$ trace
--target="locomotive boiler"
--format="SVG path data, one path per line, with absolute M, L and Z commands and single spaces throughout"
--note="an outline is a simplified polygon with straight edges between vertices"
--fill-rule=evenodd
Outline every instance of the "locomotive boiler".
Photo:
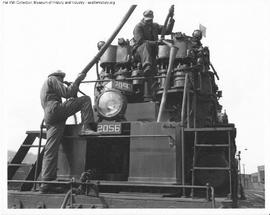
M 92 187 L 98 188 L 99 195 L 103 195 L 110 202 L 112 207 L 204 207 L 208 201 L 214 206 L 216 197 L 222 197 L 222 202 L 230 202 L 230 207 L 237 207 L 237 163 L 235 159 L 236 148 L 235 144 L 236 130 L 234 124 L 229 123 L 227 115 L 219 101 L 223 93 L 218 87 L 215 80 L 219 78 L 211 62 L 209 48 L 201 44 L 202 34 L 201 30 L 195 30 L 191 36 L 178 32 L 173 33 L 159 45 L 155 64 L 155 68 L 150 76 L 144 76 L 140 60 L 135 58 L 132 52 L 132 45 L 130 39 L 118 38 L 118 44 L 108 46 L 100 58 L 96 68 L 97 80 L 84 82 L 95 82 L 94 93 L 94 107 L 97 123 L 91 124 L 101 135 L 84 137 L 79 136 L 80 125 L 67 125 L 65 130 L 63 143 L 60 148 L 58 162 L 58 177 L 63 181 L 72 180 L 73 186 L 77 180 L 82 182 L 82 173 L 88 175 L 88 181 Z M 28 190 L 32 188 L 29 184 L 22 182 L 20 190 Z M 105 42 L 101 41 L 97 44 L 99 51 L 105 46 Z M 207 200 L 202 202 L 196 201 L 200 198 Z M 191 199 L 195 201 L 186 201 L 182 198 Z

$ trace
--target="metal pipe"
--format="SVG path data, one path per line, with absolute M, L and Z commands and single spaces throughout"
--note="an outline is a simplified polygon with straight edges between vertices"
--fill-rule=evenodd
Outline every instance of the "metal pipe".
M 166 78 L 166 76 L 162 75 L 161 76 L 147 77 L 141 77 L 125 78 L 121 79 L 121 81 L 125 81 L 138 80 L 154 79 L 162 78 Z M 106 79 L 102 80 L 97 80 L 85 81 L 80 82 L 82 83 L 94 83 L 105 82 L 109 82 L 115 80 L 113 79 Z M 182 75 L 174 75 L 174 77 L 182 77 Z
M 192 163 L 193 162 L 192 177 L 192 185 L 194 185 L 195 181 L 195 171 L 194 167 L 196 164 L 196 152 L 197 154 L 196 150 L 196 146 L 198 141 L 197 142 L 198 138 L 198 134 L 197 131 L 195 131 L 194 136 L 194 142 L 193 155 L 193 159 Z M 194 196 L 194 191 L 192 188 L 191 195 L 193 199 Z
M 216 71 L 211 62 L 210 61 L 210 65 L 213 70 L 214 74 L 217 78 L 218 81 L 219 79 L 219 77 Z
M 190 128 L 190 99 L 189 86 L 187 89 L 187 128 Z
M 113 184 L 115 186 L 132 186 L 134 185 L 144 187 L 173 187 L 184 188 L 182 187 L 189 188 L 193 188 L 202 189 L 211 188 L 211 186 L 199 185 L 191 185 L 173 184 L 166 184 L 168 183 L 163 184 L 159 184 L 153 183 L 154 184 L 135 183 L 114 181 Z M 66 181 L 68 182 L 62 181 L 45 181 L 41 180 L 37 181 L 23 180 L 7 180 L 8 183 L 42 183 L 47 184 L 72 185 L 70 184 L 77 185 L 88 185 L 93 184 L 94 180 L 91 180 L 91 182 L 84 182 Z M 101 181 L 95 185 L 98 185 L 96 186 L 107 185 L 112 185 L 110 184 L 106 184 L 106 181 Z
M 99 70 L 99 66 L 97 61 L 96 63 L 96 73 L 98 81 L 100 79 Z
M 68 201 L 70 198 L 72 194 L 72 189 L 70 189 L 66 194 L 60 208 L 66 208 Z
M 196 128 L 197 127 L 196 123 L 197 125 L 197 93 L 196 90 L 193 96 L 193 128 Z
M 188 79 L 188 73 L 186 73 L 185 76 L 185 80 L 183 96 L 182 101 L 181 118 L 180 127 L 181 125 L 181 139 L 182 145 L 181 143 L 182 149 L 182 178 L 182 182 L 185 186 L 185 155 L 184 150 L 185 152 L 185 147 L 184 130 L 184 118 L 185 108 L 186 98 L 186 94 Z M 185 196 L 185 188 L 183 188 L 183 196 Z
M 87 74 L 87 73 L 92 67 L 95 63 L 99 61 L 100 58 L 107 49 L 116 36 L 119 32 L 130 16 L 135 9 L 137 5 L 131 5 L 131 6 L 128 11 L 124 17 L 121 21 L 119 25 L 113 33 L 109 38 L 105 44 L 104 44 L 96 55 L 82 71 L 81 73 L 83 73 Z
M 185 125 L 184 124 L 185 109 L 186 99 L 187 86 L 188 80 L 188 73 L 186 73 L 185 76 L 184 90 L 183 95 L 182 102 L 181 117 L 181 126 Z
M 88 138 L 97 138 L 95 137 L 102 138 L 112 138 L 114 137 L 121 138 L 119 137 L 124 138 L 132 138 L 149 137 L 153 138 L 151 137 L 167 137 L 174 141 L 175 140 L 173 136 L 169 135 L 150 135 L 152 134 L 146 135 L 148 134 L 142 135 L 108 135 L 104 134 L 106 135 L 99 135 L 85 136 Z M 82 136 L 64 136 L 64 138 L 85 138 Z
M 209 187 L 211 190 L 212 203 L 212 207 L 215 208 L 215 198 L 214 187 L 211 186 Z
M 228 186 L 230 186 L 229 190 L 230 188 L 231 200 L 233 195 L 232 190 L 232 173 L 231 168 L 232 170 L 231 154 L 231 144 L 230 131 L 227 131 L 228 135 L 227 138 L 228 136 L 228 143 L 229 147 L 228 152 L 229 150 L 228 154 L 229 166 L 229 181 L 230 185 Z
M 167 96 L 167 92 L 170 85 L 170 81 L 172 70 L 173 70 L 174 62 L 178 49 L 177 47 L 172 45 L 173 44 L 168 43 L 168 44 L 171 48 L 170 51 L 170 55 L 168 68 L 166 78 L 164 85 L 163 93 L 160 105 L 158 116 L 157 118 L 157 122 L 160 122 L 161 120 L 162 115 L 165 108 L 166 100 Z
M 161 39 L 164 39 L 166 33 L 167 27 L 167 26 L 169 19 L 173 17 L 174 7 L 174 5 L 172 5 L 169 10 L 169 12 L 167 16 L 166 17 L 162 30 L 161 35 Z
M 185 145 L 184 136 L 184 128 L 185 127 L 181 126 L 181 149 L 182 165 L 181 167 L 182 171 L 182 182 L 184 186 L 185 184 L 185 154 L 184 152 L 185 148 L 184 143 Z M 185 196 L 185 189 L 183 186 L 183 196 Z

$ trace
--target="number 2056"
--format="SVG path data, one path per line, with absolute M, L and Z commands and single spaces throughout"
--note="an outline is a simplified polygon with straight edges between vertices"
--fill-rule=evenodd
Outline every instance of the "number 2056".
M 121 132 L 121 124 L 99 124 L 97 128 L 97 131 L 101 133 L 116 134 L 120 134 Z

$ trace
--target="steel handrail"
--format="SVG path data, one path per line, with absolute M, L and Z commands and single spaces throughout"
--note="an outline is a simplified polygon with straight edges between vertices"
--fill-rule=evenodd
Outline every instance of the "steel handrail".
M 138 183 L 135 185 L 143 187 L 156 187 L 161 186 L 168 187 L 185 188 L 204 189 L 206 189 L 207 194 L 210 188 L 211 194 L 211 204 L 214 209 L 215 207 L 215 194 L 214 187 L 213 187 L 209 185 L 202 186 L 204 185 L 187 185 L 169 184 L 171 185 L 165 184 L 142 184 Z M 77 182 L 72 180 L 70 181 L 65 182 L 63 181 L 37 181 L 19 180 L 9 180 L 6 182 L 11 183 L 33 183 L 37 184 L 38 183 L 50 184 L 54 184 L 71 185 L 71 189 L 73 185 L 89 185 L 94 183 L 88 182 Z M 117 184 L 120 186 L 133 186 L 126 183 L 121 183 Z M 98 186 L 105 185 L 98 181 L 96 185 Z M 209 200 L 208 196 L 206 194 L 206 199 Z M 70 191 L 69 189 L 68 193 Z

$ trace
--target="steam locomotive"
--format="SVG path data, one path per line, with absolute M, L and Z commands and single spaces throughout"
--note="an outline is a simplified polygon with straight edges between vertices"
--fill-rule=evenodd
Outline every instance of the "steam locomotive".
M 109 46 L 99 60 L 99 64 L 96 68 L 97 74 L 94 90 L 94 108 L 97 122 L 92 125 L 101 135 L 84 137 L 79 136 L 80 125 L 66 125 L 63 143 L 60 147 L 58 161 L 58 177 L 61 184 L 77 186 L 86 194 L 85 199 L 78 197 L 83 202 L 95 201 L 91 205 L 99 205 L 95 199 L 100 199 L 103 207 L 105 199 L 110 207 L 204 207 L 209 203 L 208 207 L 217 206 L 217 196 L 224 205 L 228 201 L 231 207 L 236 207 L 238 190 L 237 175 L 237 163 L 235 159 L 236 147 L 235 143 L 236 131 L 234 124 L 228 122 L 228 118 L 219 101 L 222 95 L 215 80 L 219 78 L 210 60 L 210 50 L 201 44 L 202 34 L 201 30 L 195 30 L 191 36 L 180 32 L 172 33 L 168 39 L 158 46 L 155 69 L 150 76 L 145 76 L 142 70 L 141 62 L 133 56 L 131 42 L 123 38 L 118 38 L 118 44 Z M 33 188 L 34 182 L 17 181 L 21 183 L 19 189 L 23 191 L 29 191 Z M 41 196 L 34 195 L 48 207 L 55 207 L 61 200 L 50 202 Z M 9 194 L 9 208 L 16 199 L 20 199 L 17 194 Z M 24 204 L 35 208 L 35 204 L 20 200 Z M 102 48 L 106 42 L 100 41 L 98 45 L 98 50 Z M 88 194 L 91 189 L 95 191 L 94 197 Z M 74 201 L 69 207 L 75 205 Z

